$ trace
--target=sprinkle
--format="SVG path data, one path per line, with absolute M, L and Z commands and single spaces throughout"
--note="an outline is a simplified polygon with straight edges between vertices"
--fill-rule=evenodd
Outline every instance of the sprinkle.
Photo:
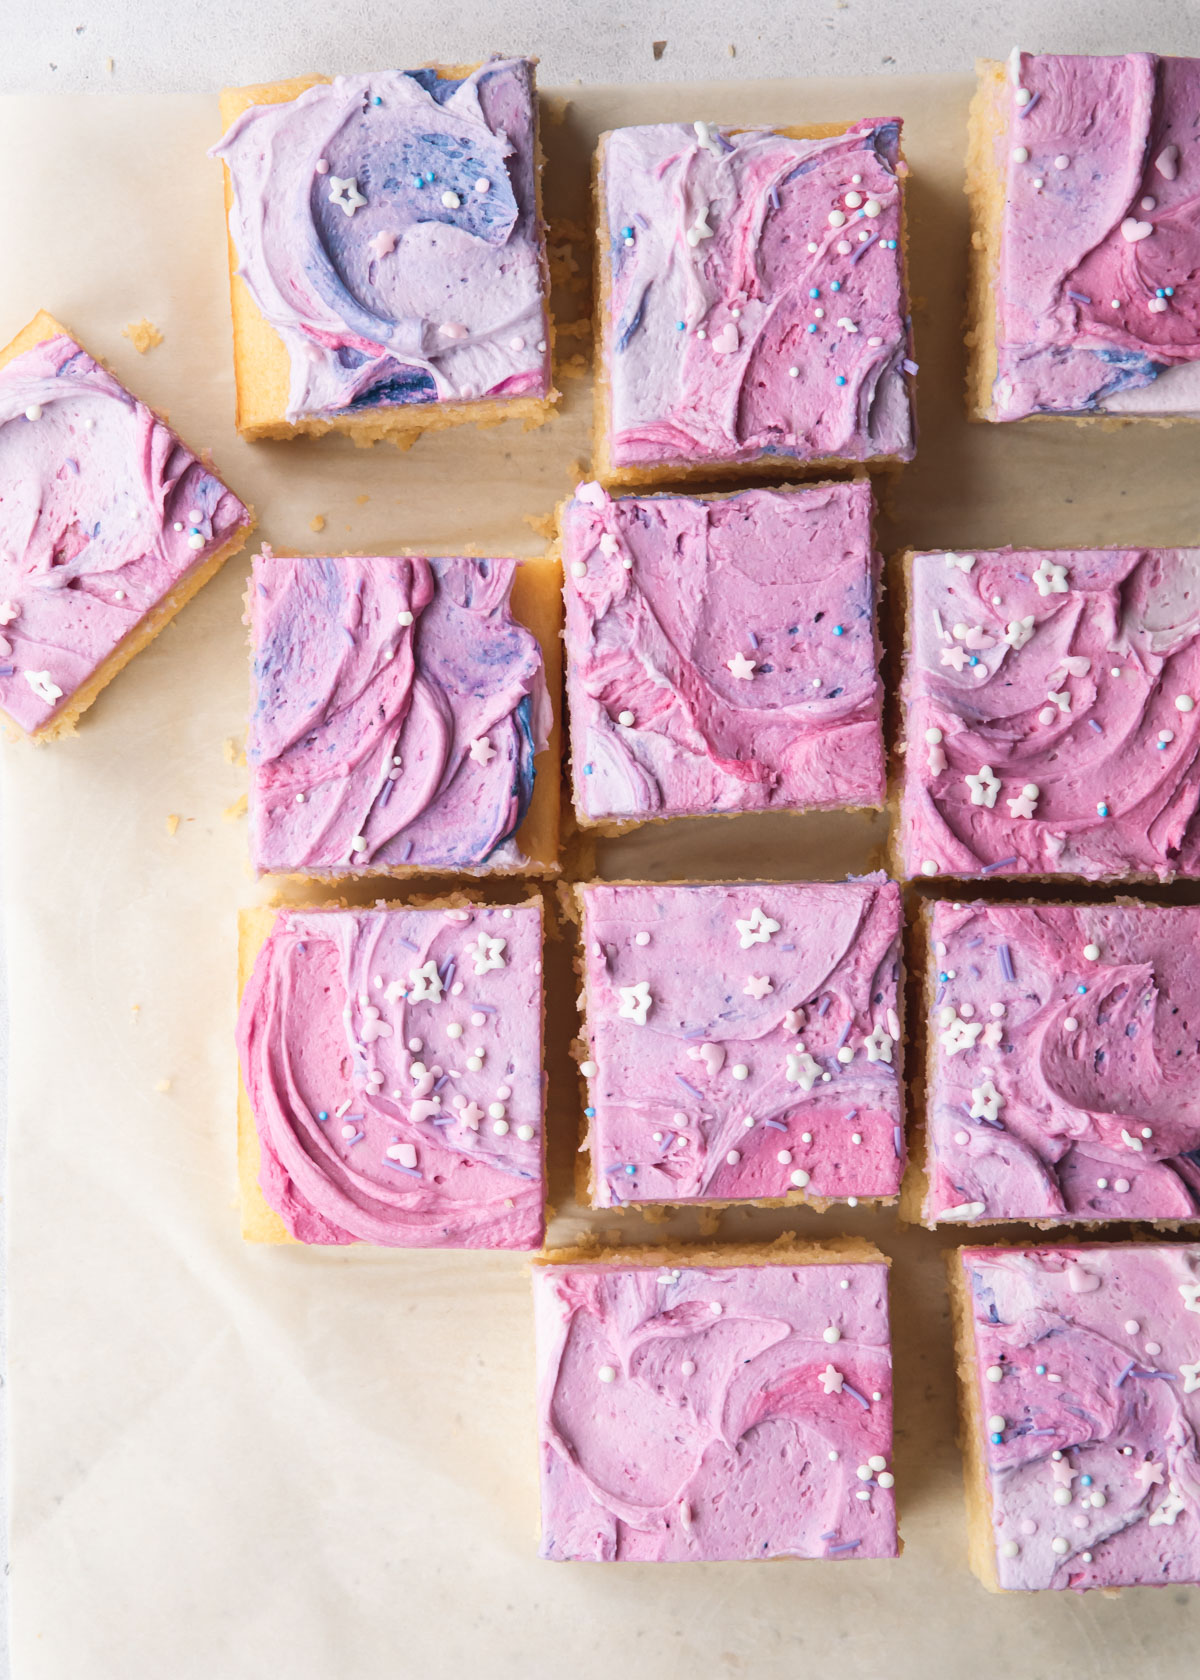
M 1019 861 L 1015 855 L 1004 859 L 998 860 L 983 867 L 981 871 L 982 874 L 987 874 L 1007 868 Z
M 1003 978 L 1007 981 L 1015 981 L 1015 972 L 1013 967 L 1010 946 L 1006 943 L 1001 943 L 997 948 L 997 954 Z
M 1092 298 L 1084 294 L 1068 289 L 1067 294 L 1070 298 L 1078 302 L 1089 305 L 1093 302 Z

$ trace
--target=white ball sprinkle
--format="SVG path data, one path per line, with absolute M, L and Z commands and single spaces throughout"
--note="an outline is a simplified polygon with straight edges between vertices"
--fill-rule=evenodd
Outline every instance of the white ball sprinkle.
M 24 411 L 26 419 L 32 422 L 36 421 L 42 417 L 43 410 L 40 404 L 31 404 Z
M 367 849 L 368 842 L 364 836 L 360 835 L 354 837 L 351 843 L 351 848 L 356 852 L 361 852 Z
M 747 1065 L 738 1063 L 734 1065 L 731 1070 L 732 1077 L 738 1081 L 743 1081 L 747 1079 L 749 1075 L 749 1069 Z
M 863 213 L 867 218 L 872 219 L 877 218 L 881 213 L 882 207 L 878 200 L 872 199 L 868 199 L 863 208 Z
M 868 1464 L 861 1464 L 857 1467 L 856 1474 L 857 1478 L 864 1481 L 870 1480 L 872 1473 Z
M 597 1071 L 597 1064 L 589 1060 L 580 1063 L 580 1073 L 586 1078 L 590 1078 L 594 1077 Z
M 1175 698 L 1175 707 L 1182 713 L 1189 713 L 1195 708 L 1195 701 L 1190 695 L 1182 694 Z
M 885 1471 L 887 1462 L 885 1457 L 879 1455 L 873 1455 L 868 1458 L 867 1462 L 872 1471 L 877 1472 Z
M 1127 1334 L 1133 1335 L 1138 1333 L 1140 1329 L 1140 1324 L 1138 1320 L 1134 1319 L 1130 1319 L 1124 1322 L 1124 1329 Z
M 414 621 L 414 616 L 412 612 L 408 610 L 403 610 L 398 613 L 397 618 L 398 623 L 404 627 L 410 626 Z
M 722 1304 L 718 1301 L 714 1301 L 709 1303 L 709 1310 L 714 1316 L 718 1316 L 723 1312 Z
M 356 1133 L 356 1127 L 352 1124 L 344 1124 L 341 1129 L 341 1134 L 344 1139 L 350 1139 L 354 1137 Z
M 1000 1549 L 1003 1557 L 1011 1559 L 1017 1557 L 1020 1549 L 1017 1542 L 1010 1540 L 1003 1543 Z
M 881 1488 L 888 1489 L 894 1487 L 894 1474 L 885 1470 L 880 1472 L 877 1478 L 878 1484 Z
M 521 1124 L 516 1131 L 516 1136 L 522 1141 L 530 1141 L 534 1135 L 534 1130 L 532 1126 L 528 1124 Z
M 828 1458 L 830 1462 L 838 1462 L 840 1457 L 840 1456 L 837 1450 L 831 1449 L 828 1453 Z
M 638 931 L 634 936 L 634 943 L 640 947 L 643 947 L 649 944 L 652 936 L 646 931 Z
M 689 1376 L 695 1373 L 696 1367 L 694 1360 L 686 1359 L 681 1364 L 680 1369 L 683 1376 Z
M 581 579 L 587 576 L 588 568 L 584 561 L 578 560 L 572 563 L 572 574 L 576 579 Z
M 597 1373 L 599 1380 L 605 1384 L 610 1384 L 616 1380 L 616 1370 L 610 1365 L 602 1365 L 599 1369 Z
M 835 209 L 828 213 L 828 222 L 831 227 L 840 227 L 844 225 L 847 219 L 844 212 L 838 209 Z
M 1011 156 L 1013 161 L 1019 164 L 1022 164 L 1028 161 L 1029 155 L 1027 148 L 1021 145 L 1012 148 Z
M 488 1112 L 490 1117 L 497 1120 L 505 1118 L 506 1110 L 502 1102 L 494 1102 L 489 1105 Z
M 1070 1505 L 1072 1495 L 1066 1487 L 1055 1488 L 1053 1495 L 1054 1503 L 1061 1506 Z
M 305 803 L 306 798 L 305 794 L 301 792 L 296 794 L 295 798 L 295 802 L 299 804 Z
M 924 738 L 927 744 L 933 745 L 940 744 L 943 739 L 943 733 L 940 728 L 932 727 L 925 731 Z
M 853 209 L 859 207 L 864 202 L 861 194 L 855 191 L 849 191 L 844 196 L 844 202 L 846 206 Z
M 993 1365 L 988 1367 L 985 1373 L 987 1380 L 994 1383 L 997 1383 L 1003 1380 L 1004 1374 L 1003 1368 L 999 1365 Z
M 459 195 L 451 190 L 445 190 L 441 196 L 441 202 L 444 207 L 453 209 L 460 207 L 461 203 Z
M 1002 1432 L 1007 1426 L 1007 1422 L 1006 1418 L 998 1414 L 993 1414 L 987 1421 L 987 1428 L 990 1433 Z
M 618 723 L 624 727 L 629 727 L 633 725 L 634 721 L 634 714 L 627 709 L 621 711 L 618 715 Z
M 807 1187 L 810 1181 L 810 1174 L 806 1171 L 802 1169 L 797 1169 L 790 1174 L 790 1181 L 792 1185 L 798 1188 L 803 1188 Z
M 1070 1542 L 1066 1539 L 1062 1537 L 1055 1537 L 1051 1542 L 1053 1552 L 1058 1555 L 1064 1555 L 1070 1550 Z
M 482 1012 L 477 1011 L 472 1013 L 470 1019 L 473 1026 L 481 1026 L 485 1023 L 486 1017 Z
M 841 1330 L 834 1326 L 829 1326 L 823 1332 L 823 1339 L 826 1343 L 831 1344 L 837 1343 L 841 1338 Z
M 1021 87 L 1016 90 L 1014 97 L 1017 104 L 1023 107 L 1030 103 L 1032 96 L 1031 92 L 1026 88 Z
M 1113 1182 L 1113 1190 L 1119 1194 L 1124 1194 L 1128 1192 L 1130 1188 L 1130 1181 L 1125 1178 L 1119 1178 Z
M 1096 1186 L 1100 1189 L 1108 1189 L 1109 1180 L 1105 1177 L 1099 1177 L 1096 1181 Z
M 1064 1021 L 1064 1030 L 1069 1033 L 1073 1033 L 1078 1030 L 1079 1023 L 1077 1019 L 1073 1017 L 1067 1017 Z
M 921 864 L 921 871 L 925 876 L 930 877 L 937 875 L 939 867 L 936 861 L 928 859 Z
M 1054 167 L 1059 170 L 1064 170 L 1070 165 L 1070 158 L 1064 154 L 1060 154 L 1054 158 Z
M 813 1133 L 805 1131 L 801 1135 L 801 1141 L 806 1144 L 812 1143 L 813 1137 Z
M 837 1060 L 843 1065 L 848 1064 L 854 1060 L 854 1051 L 850 1046 L 846 1045 L 840 1048 L 837 1052 Z
M 456 1040 L 462 1037 L 464 1029 L 461 1023 L 455 1022 L 448 1025 L 446 1029 L 447 1035 L 451 1040 Z
M 783 1149 L 777 1152 L 777 1160 L 780 1164 L 789 1165 L 793 1158 L 791 1151 L 787 1149 Z
M 509 1124 L 507 1120 L 499 1119 L 494 1122 L 492 1129 L 495 1134 L 499 1136 L 505 1135 L 509 1130 Z
M 800 371 L 798 366 L 790 366 L 788 370 L 788 374 L 790 378 L 798 378 Z
M 1095 961 L 1099 959 L 1100 955 L 1100 946 L 1093 942 L 1086 945 L 1083 949 L 1083 955 L 1086 960 L 1091 961 Z

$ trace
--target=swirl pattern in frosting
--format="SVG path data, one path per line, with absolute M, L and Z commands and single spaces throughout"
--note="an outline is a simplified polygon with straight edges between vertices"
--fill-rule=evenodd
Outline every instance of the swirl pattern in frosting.
M 875 614 L 878 562 L 872 550 L 870 485 L 860 482 L 782 491 L 750 490 L 728 498 L 665 496 L 612 499 L 596 484 L 581 485 L 562 515 L 568 681 L 576 810 L 582 822 L 742 811 L 879 805 L 885 788 Z
M 1075 875 L 1091 879 L 1194 875 L 1200 870 L 1200 708 L 1200 549 L 1095 549 L 918 554 L 911 557 L 908 649 L 904 682 L 905 749 L 898 843 L 902 870 L 912 875 Z
M 898 1005 L 902 911 L 899 887 L 879 875 L 838 884 L 590 885 L 580 889 L 586 1018 L 588 1107 L 593 1203 L 599 1206 L 807 1196 L 816 1200 L 894 1197 L 904 1170 Z
M 940 902 L 930 907 L 928 992 L 931 1000 L 926 1112 L 928 1190 L 925 1221 L 1188 1220 L 1200 1214 L 1200 985 L 1194 955 L 1200 932 L 1198 906 L 961 904 Z
M 642 1265 L 565 1264 L 534 1267 L 543 1557 L 557 1561 L 694 1561 L 777 1557 L 888 1558 L 898 1555 L 891 1455 L 892 1388 L 885 1263 L 878 1262 L 657 1266 L 649 1249 Z
M 979 1431 L 971 1450 L 985 1461 L 998 1585 L 1006 1591 L 1200 1583 L 1200 1246 L 1140 1244 L 1044 1248 L 966 1248 L 958 1256 L 973 1318 L 975 1384 Z
M 995 303 L 997 367 L 992 393 L 993 419 L 1012 420 L 1038 413 L 1196 414 L 1200 406 L 1200 292 L 1194 279 L 1200 263 L 1200 147 L 1195 124 L 1200 95 L 1200 59 L 1137 53 L 1118 56 L 1033 55 L 1014 54 L 1007 79 L 995 78 L 994 167 L 1004 192 Z
M 265 549 L 255 558 L 249 600 L 253 647 L 253 707 L 247 741 L 252 861 L 260 872 L 330 875 L 393 870 L 515 871 L 529 865 L 514 837 L 532 797 L 535 755 L 548 743 L 552 716 L 539 642 L 509 611 L 515 559 L 283 558 Z
M 720 130 L 714 126 L 665 124 L 617 129 L 604 138 L 600 158 L 601 227 L 608 284 L 600 338 L 610 420 L 604 444 L 611 469 L 689 467 L 784 457 L 797 461 L 911 459 L 915 435 L 905 370 L 912 371 L 902 261 L 900 122 L 862 121 L 832 137 L 801 139 L 768 129 Z
M 243 1078 L 260 1141 L 260 1188 L 293 1237 L 310 1244 L 370 1243 L 387 1246 L 528 1249 L 539 1245 L 543 1232 L 542 905 L 535 901 L 511 907 L 282 911 L 261 950 L 242 998 L 237 1035 Z
M 243 281 L 289 353 L 288 419 L 292 421 L 376 407 L 549 394 L 544 240 L 537 208 L 536 103 L 532 60 L 491 60 L 461 79 L 439 77 L 435 70 L 387 71 L 318 82 L 287 103 L 250 105 L 212 151 L 228 166 L 232 195 L 229 223 Z
M 133 396 L 69 336 L 55 330 L 0 368 L 0 693 L 0 708 L 29 734 L 48 726 L 152 614 L 166 612 L 173 589 L 251 526 L 250 512 L 146 405 Z

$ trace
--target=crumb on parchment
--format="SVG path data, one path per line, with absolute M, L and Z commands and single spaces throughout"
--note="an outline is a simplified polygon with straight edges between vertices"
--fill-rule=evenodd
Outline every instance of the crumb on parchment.
M 122 330 L 122 335 L 129 339 L 136 351 L 142 355 L 163 342 L 163 333 L 144 316 L 141 320 L 127 324 Z
M 222 814 L 225 821 L 234 822 L 246 815 L 248 800 L 247 794 L 243 793 L 232 804 L 225 808 Z
M 318 513 L 314 515 L 310 521 L 310 530 L 317 534 L 325 529 L 326 519 L 323 514 Z
M 181 818 L 178 813 L 169 813 L 165 819 L 165 825 L 168 836 L 174 836 L 178 829 Z

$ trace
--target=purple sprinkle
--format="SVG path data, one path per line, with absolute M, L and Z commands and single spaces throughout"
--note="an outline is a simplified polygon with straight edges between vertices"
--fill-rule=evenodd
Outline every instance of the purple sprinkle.
M 1178 1380 L 1175 1374 L 1171 1372 L 1135 1367 L 1132 1374 L 1137 1377 L 1145 1379 L 1156 1378 L 1172 1381 Z
M 1040 91 L 1035 91 L 1027 104 L 1018 108 L 1018 116 L 1022 119 L 1026 118 L 1032 111 L 1040 99 L 1041 95 Z
M 1119 1388 L 1134 1369 L 1136 1362 L 1135 1360 L 1130 1360 L 1123 1369 L 1114 1382 L 1114 1386 Z
M 415 943 L 397 934 L 397 942 L 409 950 L 415 953 L 419 952 L 419 946 Z
M 847 1121 L 851 1121 L 857 1118 L 859 1112 L 857 1108 L 850 1109 L 846 1116 Z
M 434 1092 L 440 1092 L 443 1087 L 448 1083 L 449 1077 L 448 1073 L 443 1075 L 437 1079 L 433 1087 Z
M 1015 980 L 1015 973 L 1012 962 L 1010 946 L 1005 942 L 998 945 L 997 953 L 1003 978 L 1010 982 Z
M 619 1163 L 604 1169 L 606 1176 L 614 1174 L 624 1173 L 625 1167 L 623 1163 Z
M 967 948 L 972 949 L 976 948 L 983 943 L 983 936 L 976 936 L 967 942 Z
M 836 1042 L 835 1048 L 841 1048 L 846 1042 L 852 1029 L 853 1022 L 848 1020 L 845 1024 L 839 1037 Z
M 455 1123 L 457 1116 L 444 1116 L 432 1119 L 432 1124 L 436 1126 L 447 1126 Z
M 363 1139 L 365 1134 L 361 1131 L 357 1131 L 354 1136 L 345 1141 L 347 1149 Z
M 827 1541 L 836 1539 L 838 1531 L 827 1531 L 819 1536 L 820 1540 Z
M 491 1015 L 497 1012 L 495 1007 L 480 1003 L 476 1003 L 473 1007 L 475 1011 L 486 1014 Z
M 981 874 L 988 874 L 1000 870 L 1005 869 L 1019 861 L 1015 855 L 1001 860 L 998 860 L 983 867 Z
M 1091 297 L 1076 291 L 1068 289 L 1067 296 L 1077 302 L 1090 305 L 1093 301 Z
M 901 1126 L 895 1126 L 893 1129 L 894 1152 L 897 1158 L 903 1154 L 903 1132 Z
M 1013 573 L 1018 580 L 1024 583 L 1029 583 L 1031 580 L 1030 576 L 1021 571 Z
M 862 1543 L 859 1539 L 828 1546 L 828 1554 L 830 1556 L 855 1549 Z
M 828 1011 L 831 1006 L 832 999 L 828 993 L 822 995 L 818 1005 L 818 1015 L 823 1017 Z
M 861 258 L 881 236 L 879 233 L 874 233 L 871 238 L 860 245 L 851 258 L 851 266 L 855 266 Z M 915 365 L 912 370 L 915 371 Z
M 644 215 L 640 212 L 636 212 L 633 218 L 634 222 L 644 230 L 648 232 L 650 225 Z
M 778 1129 L 786 1132 L 788 1128 L 785 1124 L 777 1121 L 768 1119 L 763 1122 L 764 1125 L 773 1129 Z
M 381 1164 L 389 1168 L 406 1174 L 411 1176 L 422 1177 L 421 1172 L 417 1169 L 407 1167 L 395 1161 L 384 1158 Z
M 349 1122 L 358 1122 L 364 1119 L 364 1115 L 360 1113 L 358 1114 L 349 1114 L 342 1117 Z
M 751 630 L 747 630 L 746 634 L 752 647 L 757 650 L 759 646 L 759 642 L 755 632 Z
M 910 375 L 916 375 L 919 370 L 919 364 L 909 358 L 905 358 L 902 364 L 903 371 Z
M 5 677 L 13 675 L 15 671 L 15 667 L 11 665 L 7 665 L 3 666 L 0 666 L 0 675 Z
M 968 973 L 973 980 L 977 981 L 982 978 L 982 972 L 976 964 L 970 964 L 968 968 Z
M 401 851 L 401 860 L 406 862 L 411 856 L 413 849 L 413 842 L 410 840 L 406 840 Z
M 778 192 L 776 187 L 773 184 L 769 192 L 769 200 L 771 207 L 777 210 L 781 207 Z
M 388 803 L 395 785 L 390 779 L 385 781 L 377 801 L 378 807 L 383 808 Z
M 1090 718 L 1088 721 L 1090 726 L 1095 732 L 1103 734 L 1103 729 L 1101 724 L 1094 718 Z
M 796 949 L 794 943 L 787 942 L 789 943 L 782 943 L 779 948 L 783 951 L 788 952 L 792 952 Z
M 678 1083 L 698 1102 L 702 1103 L 705 1100 L 702 1094 L 682 1076 L 676 1074 L 675 1077 Z
M 1053 1428 L 1041 1428 L 1024 1431 L 1030 1438 L 1044 1436 L 1053 1436 L 1059 1433 L 1057 1429 Z
M 848 1394 L 860 1404 L 865 1409 L 869 1409 L 870 1404 L 865 1396 L 851 1385 L 843 1380 L 842 1388 L 842 1392 Z

